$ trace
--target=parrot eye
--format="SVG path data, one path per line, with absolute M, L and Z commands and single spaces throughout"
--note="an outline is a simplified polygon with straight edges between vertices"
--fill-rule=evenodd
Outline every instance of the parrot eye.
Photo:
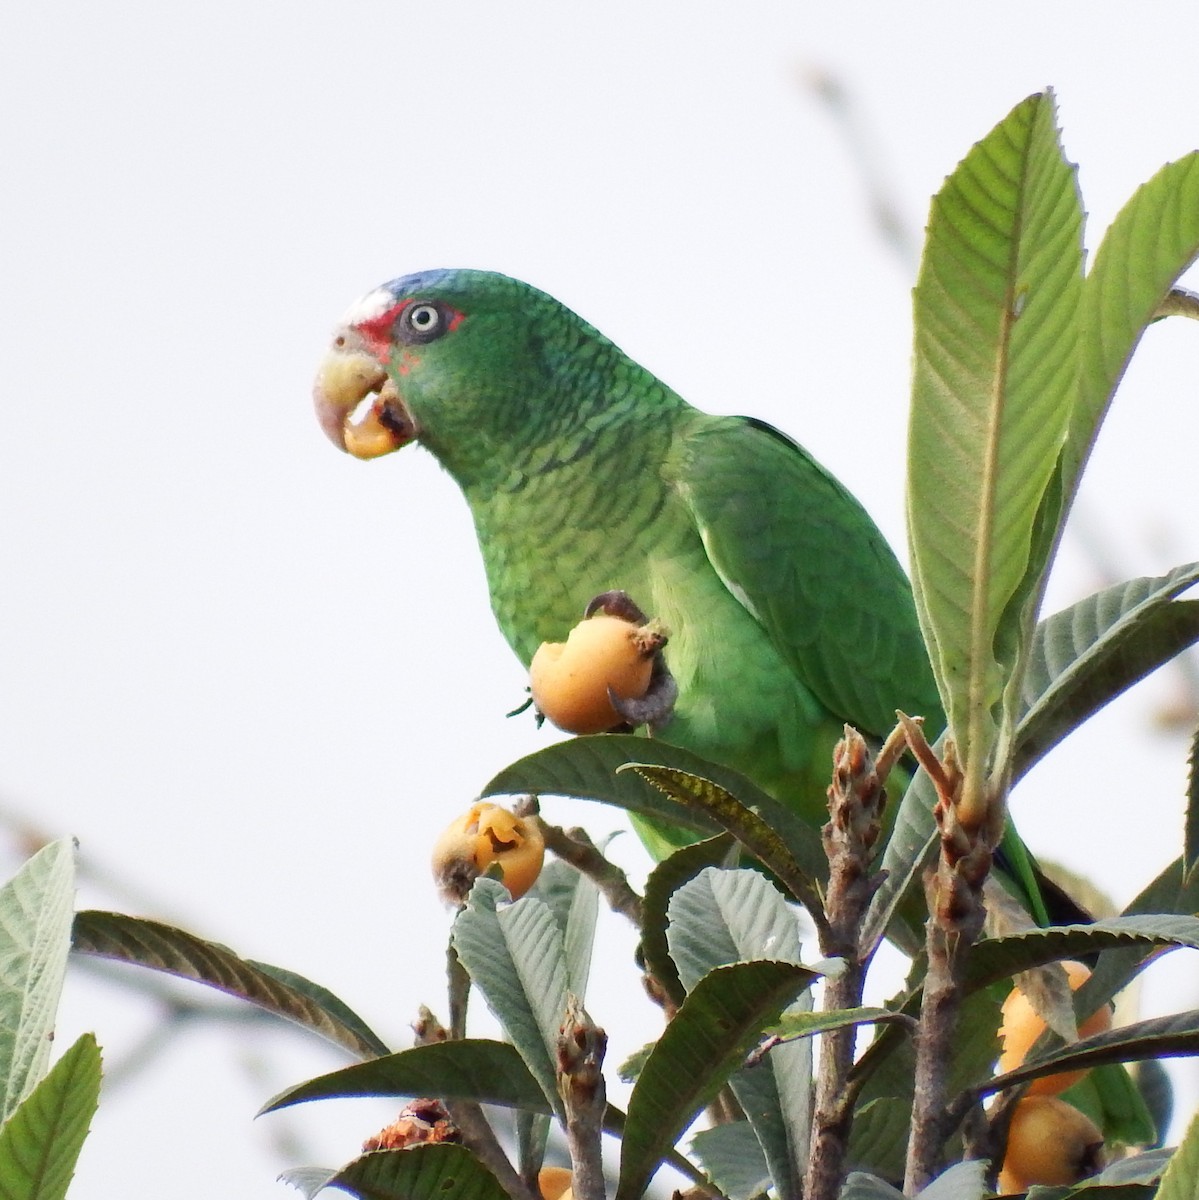
M 444 332 L 448 323 L 441 306 L 432 302 L 418 302 L 405 308 L 400 316 L 399 331 L 404 341 L 412 343 L 424 343 L 434 340 Z

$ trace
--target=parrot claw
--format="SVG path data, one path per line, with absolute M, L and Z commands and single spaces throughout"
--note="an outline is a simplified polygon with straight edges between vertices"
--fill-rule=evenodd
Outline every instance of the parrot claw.
M 587 605 L 584 611 L 584 620 L 601 611 L 610 616 L 617 617 L 638 625 L 644 625 L 648 619 L 646 615 L 631 598 L 628 593 L 621 590 L 610 590 L 594 597 Z
M 678 695 L 678 686 L 660 654 L 655 659 L 650 685 L 644 696 L 637 698 L 625 698 L 618 695 L 609 687 L 608 691 L 609 699 L 613 707 L 631 729 L 645 724 L 654 733 L 670 720 Z

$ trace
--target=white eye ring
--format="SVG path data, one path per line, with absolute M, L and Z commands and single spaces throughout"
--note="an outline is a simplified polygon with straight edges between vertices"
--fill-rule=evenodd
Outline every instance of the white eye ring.
M 441 323 L 441 313 L 435 304 L 425 302 L 413 305 L 407 312 L 407 322 L 409 326 L 415 333 L 426 336 L 436 333 Z

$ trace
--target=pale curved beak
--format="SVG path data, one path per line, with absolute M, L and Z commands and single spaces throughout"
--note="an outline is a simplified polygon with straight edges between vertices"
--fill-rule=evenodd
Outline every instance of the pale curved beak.
M 349 344 L 345 335 L 338 337 L 318 368 L 313 390 L 314 407 L 321 427 L 335 445 L 358 458 L 371 459 L 398 450 L 418 436 L 419 429 L 407 406 L 382 366 L 373 356 Z

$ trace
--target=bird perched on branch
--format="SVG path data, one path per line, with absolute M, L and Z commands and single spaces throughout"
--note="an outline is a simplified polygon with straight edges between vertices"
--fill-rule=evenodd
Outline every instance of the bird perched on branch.
M 945 724 L 906 577 L 879 531 L 859 503 L 799 445 L 761 420 L 701 413 L 557 300 L 516 279 L 476 270 L 435 270 L 399 278 L 368 293 L 344 316 L 318 374 L 314 398 L 322 427 L 338 447 L 371 459 L 416 441 L 432 453 L 460 486 L 474 518 L 496 618 L 511 647 L 527 667 L 541 642 L 561 640 L 595 596 L 618 588 L 669 629 L 668 664 L 678 688 L 672 716 L 657 736 L 740 771 L 810 820 L 823 824 L 832 749 L 847 721 L 865 734 L 883 738 L 894 726 L 896 709 L 925 716 L 934 735 Z

